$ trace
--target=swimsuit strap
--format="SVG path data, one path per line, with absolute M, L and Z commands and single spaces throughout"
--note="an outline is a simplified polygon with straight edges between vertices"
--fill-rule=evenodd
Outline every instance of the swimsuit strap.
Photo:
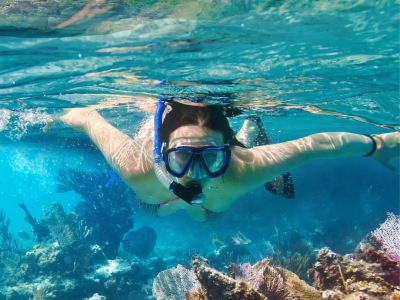
M 177 201 L 178 200 L 180 200 L 180 198 L 174 198 L 174 199 L 163 202 L 158 205 L 161 207 Z M 206 208 L 203 206 L 200 208 L 204 211 L 206 211 Z
M 136 199 L 139 205 L 139 207 L 148 213 L 153 216 L 158 217 L 158 211 L 160 207 L 164 205 L 169 205 L 167 204 L 172 203 L 180 199 L 181 198 L 177 198 L 170 200 L 166 201 L 160 204 L 149 204 L 140 200 L 137 196 Z M 211 211 L 205 208 L 206 207 L 201 207 L 203 211 L 205 211 L 207 218 L 205 222 L 215 221 L 215 220 L 223 214 L 223 212 L 217 212 Z
M 175 202 L 181 198 L 174 198 L 174 199 L 163 202 L 159 204 L 161 208 L 161 206 L 163 206 L 167 205 L 171 203 Z

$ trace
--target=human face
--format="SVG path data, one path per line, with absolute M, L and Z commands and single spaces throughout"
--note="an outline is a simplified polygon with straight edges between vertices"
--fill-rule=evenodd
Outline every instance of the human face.
M 178 128 L 170 134 L 168 148 L 185 147 L 190 147 L 199 148 L 209 146 L 215 146 L 224 147 L 224 141 L 222 132 L 212 130 L 198 125 L 186 125 Z M 211 179 L 208 175 L 204 167 L 199 161 L 195 161 L 190 167 L 183 177 L 176 179 L 180 183 L 186 185 L 190 183 L 198 183 L 203 185 L 209 183 Z

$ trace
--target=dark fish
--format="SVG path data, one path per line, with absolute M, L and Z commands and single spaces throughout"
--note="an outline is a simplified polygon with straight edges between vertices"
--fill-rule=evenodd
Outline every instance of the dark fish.
M 134 254 L 140 258 L 145 258 L 151 253 L 154 248 L 156 241 L 157 237 L 156 232 L 151 227 L 144 226 L 135 231 L 131 231 L 127 233 L 122 241 L 123 248 L 128 252 Z

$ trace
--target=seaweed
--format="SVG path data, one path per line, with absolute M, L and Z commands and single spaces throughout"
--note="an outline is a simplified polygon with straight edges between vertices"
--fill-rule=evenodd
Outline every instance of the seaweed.
M 22 246 L 21 243 L 18 238 L 14 237 L 14 235 L 10 232 L 9 227 L 10 222 L 8 218 L 7 218 L 3 209 L 1 209 L 0 212 L 0 234 L 1 240 L 0 249 L 0 253 L 4 254 L 9 252 L 13 253 L 20 254 L 22 250 Z
M 83 220 L 88 227 L 92 228 L 91 237 L 93 241 L 100 245 L 107 258 L 112 259 L 116 257 L 120 243 L 125 233 L 129 231 L 133 226 L 132 209 L 130 204 L 133 194 L 124 182 L 120 180 L 117 174 L 109 169 L 102 171 L 85 171 L 78 169 L 67 168 L 59 170 L 55 179 L 58 181 L 57 192 L 61 193 L 69 191 L 74 191 L 82 196 L 83 200 L 78 203 L 74 210 L 78 217 Z
M 313 266 L 313 260 L 310 254 L 301 254 L 297 252 L 291 255 L 283 255 L 280 250 L 275 250 L 272 256 L 272 260 L 274 263 L 276 265 L 289 270 L 293 272 L 297 275 L 302 279 L 308 281 L 308 270 Z
M 275 235 L 271 238 L 271 243 L 274 249 L 272 256 L 272 261 L 277 265 L 293 272 L 298 275 L 301 279 L 306 280 L 308 279 L 308 269 L 311 268 L 315 260 L 315 258 L 313 254 L 313 250 L 310 244 L 302 237 L 300 233 L 296 231 L 280 232 L 277 229 Z

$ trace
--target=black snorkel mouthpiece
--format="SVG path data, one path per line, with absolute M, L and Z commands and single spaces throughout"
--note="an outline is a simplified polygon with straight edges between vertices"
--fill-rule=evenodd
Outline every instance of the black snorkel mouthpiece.
M 189 204 L 195 206 L 202 207 L 204 203 L 205 199 L 205 197 L 203 193 L 202 194 L 202 189 L 201 184 L 195 183 L 193 183 L 187 186 L 185 186 L 181 184 L 174 181 L 170 185 L 169 189 L 173 191 L 174 194 Z

